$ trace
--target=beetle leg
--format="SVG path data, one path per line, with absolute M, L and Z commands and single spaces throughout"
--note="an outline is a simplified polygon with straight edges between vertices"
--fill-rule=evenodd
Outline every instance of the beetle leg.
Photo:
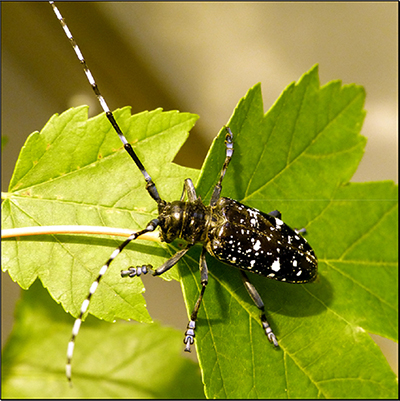
M 281 213 L 277 210 L 275 210 L 268 213 L 268 215 L 269 215 L 276 218 L 281 219 Z
M 277 218 L 281 220 L 281 213 L 277 210 L 275 210 L 270 212 L 267 214 L 273 217 Z M 302 229 L 293 229 L 296 233 L 297 234 L 306 234 L 306 232 L 307 232 L 305 228 L 300 228 Z
M 267 214 L 273 217 L 277 218 L 281 220 L 281 213 L 277 210 L 275 210 L 270 212 Z M 300 228 L 302 229 L 293 229 L 296 233 L 297 234 L 306 234 L 306 229 L 304 228 Z
M 190 248 L 191 248 L 192 244 L 188 244 L 187 247 L 180 251 L 179 251 L 173 256 L 169 259 L 160 267 L 153 272 L 153 276 L 157 276 L 162 274 L 172 268 L 187 252 Z
M 217 203 L 218 199 L 219 199 L 222 188 L 222 181 L 225 175 L 228 166 L 231 160 L 234 151 L 233 146 L 233 135 L 229 127 L 225 127 L 226 132 L 227 132 L 225 141 L 226 151 L 226 156 L 220 175 L 219 181 L 214 188 L 212 196 L 210 201 L 210 205 L 213 206 Z
M 278 342 L 266 318 L 264 304 L 259 294 L 254 286 L 249 280 L 245 272 L 241 270 L 242 279 L 246 289 L 257 307 L 261 312 L 260 318 L 262 323 L 262 326 L 267 336 L 269 341 L 274 344 L 275 347 L 278 347 Z
M 142 274 L 144 275 L 148 273 L 149 272 L 153 272 L 153 270 L 152 265 L 143 265 L 141 266 L 135 266 L 137 267 L 132 266 L 127 269 L 129 270 L 121 270 L 121 277 L 125 277 L 127 276 L 132 277 L 139 276 Z
M 208 268 L 206 263 L 205 252 L 205 248 L 203 247 L 200 258 L 200 262 L 199 264 L 201 275 L 201 280 L 202 288 L 198 299 L 196 303 L 190 318 L 191 319 L 187 325 L 187 329 L 185 333 L 184 343 L 186 344 L 184 351 L 191 352 L 190 346 L 194 343 L 195 329 L 198 311 L 200 307 L 201 303 L 208 281 Z
M 165 262 L 162 266 L 155 270 L 154 271 L 151 265 L 146 265 L 133 267 L 133 266 L 129 267 L 128 270 L 121 270 L 121 277 L 125 277 L 129 276 L 130 277 L 140 276 L 142 274 L 152 273 L 153 276 L 157 276 L 162 274 L 172 268 L 186 253 L 190 248 L 193 244 L 189 244 L 186 248 L 178 252 Z
M 190 202 L 194 202 L 197 198 L 197 196 L 194 185 L 191 179 L 190 178 L 186 178 L 188 179 L 185 179 L 182 194 L 180 200 L 180 201 L 184 201 L 185 197 L 186 193 L 189 201 Z

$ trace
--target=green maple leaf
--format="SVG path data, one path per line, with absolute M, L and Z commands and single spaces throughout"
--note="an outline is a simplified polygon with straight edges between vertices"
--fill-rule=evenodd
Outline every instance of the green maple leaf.
M 126 228 L 138 230 L 144 227 L 157 213 L 156 203 L 150 198 L 144 187 L 142 175 L 133 164 L 104 114 L 87 121 L 87 106 L 70 110 L 59 116 L 53 116 L 40 133 L 33 133 L 23 148 L 10 184 L 8 197 L 3 203 L 3 228 L 56 225 L 93 225 Z M 39 277 L 54 299 L 62 304 L 65 310 L 77 317 L 82 302 L 101 267 L 121 241 L 117 239 L 62 235 L 58 236 L 43 236 L 6 242 L 3 251 L 3 269 L 8 270 L 11 277 L 26 289 Z M 131 116 L 129 107 L 114 113 L 122 128 L 137 149 L 138 154 L 145 165 L 149 165 L 149 172 L 158 185 L 159 190 L 168 200 L 180 197 L 184 178 L 190 176 L 197 177 L 197 171 L 171 164 L 173 158 L 188 136 L 188 132 L 198 117 L 188 113 L 153 111 Z M 130 284 L 117 273 L 104 278 L 99 294 L 91 305 L 91 313 L 100 318 L 110 321 L 117 319 L 132 319 L 143 322 L 151 322 L 142 294 L 144 289 L 141 280 L 132 280 Z M 152 247 L 147 241 L 138 241 L 116 260 L 114 269 L 121 269 L 136 263 L 151 263 L 158 266 L 170 255 L 165 246 L 156 245 Z M 166 277 L 178 277 L 176 271 Z M 143 154 L 142 146 L 150 149 Z M 143 258 L 143 253 L 150 256 Z
M 288 87 L 268 113 L 264 115 L 260 90 L 256 87 L 239 103 L 229 124 L 235 135 L 235 155 L 225 179 L 222 193 L 264 211 L 281 210 L 283 220 L 293 227 L 305 227 L 308 232 L 307 238 L 319 259 L 319 283 L 294 285 L 266 280 L 257 276 L 251 278 L 267 305 L 269 320 L 279 340 L 280 351 L 273 349 L 260 332 L 258 314 L 242 288 L 239 274 L 232 268 L 222 269 L 222 265 L 212 262 L 210 283 L 199 318 L 200 322 L 197 335 L 200 363 L 205 373 L 206 396 L 221 397 L 270 398 L 288 397 L 293 398 L 368 398 L 396 396 L 395 376 L 386 365 L 377 347 L 371 340 L 366 331 L 397 340 L 397 190 L 392 182 L 348 184 L 361 159 L 366 140 L 359 133 L 363 119 L 364 90 L 355 85 L 341 87 L 340 82 L 331 82 L 320 89 L 316 69 L 312 69 L 299 82 Z M 208 158 L 197 187 L 199 192 L 209 194 L 210 183 L 214 181 L 216 166 L 222 164 L 221 150 L 214 158 Z M 186 290 L 186 300 L 192 299 L 195 293 Z M 239 377 L 232 375 L 232 365 Z
M 307 238 L 319 259 L 319 281 L 311 284 L 293 285 L 250 275 L 265 303 L 269 321 L 281 345 L 277 350 L 268 342 L 261 328 L 258 311 L 246 293 L 237 270 L 207 257 L 210 278 L 200 311 L 196 331 L 196 343 L 206 396 L 222 398 L 360 398 L 398 397 L 395 376 L 367 331 L 397 340 L 397 188 L 390 182 L 353 184 L 349 182 L 363 154 L 365 139 L 359 133 L 363 119 L 364 90 L 356 85 L 342 86 L 337 80 L 319 88 L 317 69 L 313 68 L 297 83 L 289 86 L 265 116 L 263 110 L 260 87 L 256 84 L 239 103 L 229 123 L 233 133 L 235 153 L 224 180 L 222 194 L 264 211 L 281 210 L 284 221 L 293 227 L 306 227 Z M 128 160 L 104 116 L 86 121 L 83 108 L 52 118 L 41 134 L 34 134 L 25 146 L 3 205 L 3 227 L 60 224 L 92 224 L 140 229 L 156 214 L 155 205 L 146 192 L 140 174 L 127 169 Z M 3 252 L 3 268 L 26 289 L 39 277 L 54 299 L 75 316 L 101 266 L 119 242 L 112 239 L 56 235 L 46 238 L 5 241 Z M 116 115 L 130 141 L 137 140 L 136 150 L 153 178 L 163 199 L 171 201 L 180 197 L 184 178 L 191 177 L 195 182 L 199 172 L 170 164 L 195 119 L 192 115 L 156 111 L 127 118 L 127 110 Z M 158 266 L 180 248 L 179 244 L 163 245 L 137 241 L 119 256 L 99 287 L 90 306 L 90 312 L 101 319 L 129 318 L 150 322 L 141 294 L 143 286 L 137 277 L 128 284 L 115 273 L 129 265 L 148 263 Z M 210 149 L 196 186 L 198 194 L 207 202 L 219 175 L 224 158 L 224 134 L 222 130 Z M 198 267 L 200 247 L 194 247 L 177 266 L 189 314 L 201 288 Z M 52 139 L 43 139 L 47 128 Z M 48 158 L 54 148 L 56 161 Z M 174 269 L 169 277 L 178 277 L 178 272 Z

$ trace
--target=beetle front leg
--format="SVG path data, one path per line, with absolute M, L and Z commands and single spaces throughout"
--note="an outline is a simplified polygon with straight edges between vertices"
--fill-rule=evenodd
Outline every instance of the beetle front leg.
M 190 178 L 186 178 L 188 179 L 185 179 L 182 193 L 180 200 L 183 201 L 184 201 L 186 195 L 187 195 L 189 202 L 195 202 L 193 201 L 197 200 L 197 196 L 194 185 L 191 179 Z
M 154 277 L 162 274 L 171 269 L 188 251 L 191 248 L 192 244 L 189 244 L 187 247 L 180 251 L 179 251 L 169 259 L 160 267 L 154 270 L 151 265 L 136 266 L 136 267 L 132 266 L 127 269 L 129 270 L 121 270 L 121 277 L 131 277 L 139 276 L 143 274 L 151 273 Z

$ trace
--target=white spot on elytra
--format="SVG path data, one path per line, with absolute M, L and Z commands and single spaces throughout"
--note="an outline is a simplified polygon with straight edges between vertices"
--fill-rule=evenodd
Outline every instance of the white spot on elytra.
M 256 209 L 248 209 L 248 211 L 249 215 L 253 217 L 257 217 L 259 213 L 260 212 Z
M 271 266 L 271 269 L 275 271 L 276 272 L 278 272 L 280 269 L 281 268 L 280 265 L 279 259 L 276 259 Z
M 257 240 L 253 247 L 254 250 L 257 251 L 261 248 L 261 243 L 257 238 Z

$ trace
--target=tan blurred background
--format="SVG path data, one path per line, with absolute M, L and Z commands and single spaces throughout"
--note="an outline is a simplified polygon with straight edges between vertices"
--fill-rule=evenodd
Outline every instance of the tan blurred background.
M 239 99 L 257 82 L 262 82 L 265 112 L 287 85 L 296 80 L 316 63 L 320 63 L 320 77 L 322 85 L 333 79 L 363 85 L 367 92 L 366 109 L 367 115 L 362 132 L 368 139 L 365 155 L 352 181 L 397 180 L 398 36 L 398 2 L 354 3 L 176 3 L 58 2 L 58 6 L 77 41 L 111 109 L 131 104 L 133 112 L 160 107 L 196 113 L 201 117 L 188 141 L 175 160 L 181 164 L 199 168 L 213 138 L 230 116 Z M 100 109 L 72 49 L 48 3 L 3 2 L 1 6 L 2 32 L 2 103 L 1 128 L 8 141 L 2 156 L 2 191 L 6 191 L 19 150 L 30 133 L 43 127 L 52 114 L 61 112 L 72 106 L 89 103 L 91 116 L 99 113 Z M 146 297 L 151 316 L 184 331 L 187 319 L 179 284 L 148 279 Z M 7 274 L 2 274 L 2 336 L 3 344 L 11 329 L 15 301 L 19 295 L 19 287 L 10 280 Z M 397 348 L 393 342 L 381 338 L 379 343 L 384 349 L 393 369 L 397 371 Z

